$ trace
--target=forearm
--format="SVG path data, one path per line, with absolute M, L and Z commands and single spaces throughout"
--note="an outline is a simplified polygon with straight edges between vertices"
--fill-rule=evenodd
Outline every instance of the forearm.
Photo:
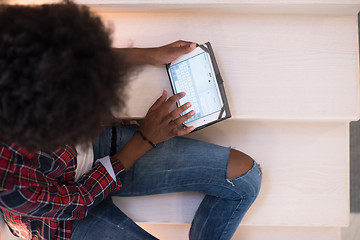
M 128 171 L 135 162 L 142 156 L 152 148 L 152 147 L 148 142 L 144 141 L 140 135 L 139 134 L 135 134 L 123 148 L 113 156 L 114 158 L 119 159 L 119 160 L 122 164 L 123 165 L 125 170 Z
M 146 142 L 137 134 L 116 154 L 110 159 L 117 176 L 117 184 L 102 164 L 99 164 L 95 166 L 81 177 L 76 183 L 40 182 L 36 185 L 28 185 L 13 189 L 0 188 L 0 207 L 7 209 L 12 212 L 19 215 L 54 219 L 61 220 L 68 220 L 79 219 L 85 217 L 87 212 L 98 204 L 104 199 L 113 191 L 119 190 L 122 184 L 119 175 L 124 169 L 127 170 L 135 163 L 135 161 L 153 147 Z M 48 207 L 41 207 L 45 204 Z
M 76 182 L 65 182 L 47 181 L 49 182 L 40 181 L 36 184 L 26 184 L 22 186 L 14 185 L 13 189 L 0 189 L 0 207 L 7 209 L 13 213 L 24 216 L 54 219 L 61 220 L 71 220 L 84 218 L 89 210 L 97 205 L 113 191 L 118 189 L 117 184 L 112 179 L 103 166 L 97 165 L 85 174 Z M 45 180 L 40 177 L 37 179 Z
M 144 65 L 152 65 L 159 66 L 170 63 L 182 55 L 190 52 L 196 48 L 196 43 L 183 41 L 179 41 L 163 46 L 159 47 L 147 48 L 114 48 L 114 52 L 126 61 L 129 65 L 134 67 Z
M 153 57 L 156 51 L 156 48 L 114 48 L 114 52 L 125 59 L 128 64 L 132 66 L 152 65 L 156 65 L 156 62 Z

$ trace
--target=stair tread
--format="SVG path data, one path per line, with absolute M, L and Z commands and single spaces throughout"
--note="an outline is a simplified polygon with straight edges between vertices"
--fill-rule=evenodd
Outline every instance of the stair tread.
M 239 121 L 226 121 L 193 134 L 191 137 L 226 146 L 231 146 L 247 153 L 259 162 L 263 169 L 263 178 L 262 187 L 258 198 L 248 212 L 242 222 L 243 225 L 250 226 L 258 225 L 267 226 L 347 226 L 349 218 L 348 148 L 349 144 L 348 124 L 336 123 L 327 124 L 321 123 L 271 123 Z M 130 198 L 114 198 L 115 203 L 132 218 L 140 222 L 159 222 L 190 223 L 203 195 L 195 193 L 178 193 L 170 194 Z
M 138 47 L 158 46 L 179 39 L 193 40 L 202 43 L 208 41 L 212 43 L 224 81 L 233 117 L 243 119 L 273 119 L 311 121 L 351 121 L 359 118 L 359 100 L 357 23 L 356 16 L 312 16 L 290 15 L 192 14 L 188 13 L 176 14 L 161 12 L 159 13 L 101 13 L 106 21 L 112 21 L 115 27 L 114 36 L 114 46 L 125 47 L 132 45 Z M 133 117 L 143 117 L 150 106 L 161 94 L 162 90 L 166 89 L 171 92 L 167 74 L 164 67 L 146 67 L 131 80 L 129 87 L 126 116 Z

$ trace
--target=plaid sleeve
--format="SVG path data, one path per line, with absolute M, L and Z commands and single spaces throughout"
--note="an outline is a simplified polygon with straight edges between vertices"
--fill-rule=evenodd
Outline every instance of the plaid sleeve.
M 102 165 L 97 165 L 91 170 L 82 176 L 77 182 L 69 181 L 57 181 L 56 178 L 52 180 L 40 173 L 34 164 L 31 166 L 18 166 L 15 160 L 14 153 L 10 151 L 2 151 L 0 154 L 0 207 L 4 208 L 16 214 L 33 217 L 49 218 L 59 220 L 67 220 L 83 218 L 87 215 L 88 210 L 97 205 L 113 191 L 119 189 L 121 185 L 120 178 L 117 185 Z M 118 161 L 115 165 L 118 172 L 124 167 Z
M 126 173 L 124 168 L 121 162 L 117 158 L 111 157 L 110 156 L 110 160 L 116 176 L 117 178 L 118 183 L 120 183 L 118 182 L 122 183 L 124 179 Z M 116 190 L 119 190 L 121 186 L 121 183 L 120 185 L 118 184 L 118 187 Z

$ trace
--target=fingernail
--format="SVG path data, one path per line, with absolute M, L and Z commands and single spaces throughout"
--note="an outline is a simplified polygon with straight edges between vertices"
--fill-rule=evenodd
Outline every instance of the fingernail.
M 190 126 L 192 127 L 189 127 L 190 131 L 193 131 L 194 130 L 194 126 Z
M 195 111 L 193 109 L 190 113 L 191 116 L 195 115 Z
M 191 103 L 189 101 L 187 104 L 186 102 L 186 107 L 190 107 L 191 105 Z
M 190 44 L 190 48 L 195 48 L 196 46 L 196 42 L 195 44 L 194 42 Z
M 180 94 L 182 97 L 186 95 L 186 93 L 185 92 L 181 92 L 181 94 Z

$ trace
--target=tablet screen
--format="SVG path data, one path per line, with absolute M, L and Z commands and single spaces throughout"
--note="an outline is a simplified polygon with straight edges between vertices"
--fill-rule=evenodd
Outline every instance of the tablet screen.
M 186 96 L 179 100 L 180 106 L 189 101 L 192 105 L 184 114 L 192 110 L 194 110 L 196 114 L 185 122 L 185 124 L 221 110 L 221 103 L 216 84 L 216 79 L 212 71 L 208 55 L 204 52 L 178 63 L 170 66 L 170 72 L 176 93 L 182 92 L 186 92 Z

